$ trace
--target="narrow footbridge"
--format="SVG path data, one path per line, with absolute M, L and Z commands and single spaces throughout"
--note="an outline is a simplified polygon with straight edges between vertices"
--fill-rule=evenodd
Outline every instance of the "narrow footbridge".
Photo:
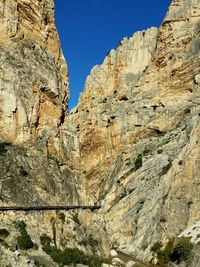
M 55 205 L 57 206 L 0 206 L 0 212 L 3 211 L 41 211 L 58 210 L 79 210 L 77 209 L 84 210 L 92 210 L 90 211 L 96 210 L 101 208 L 101 206 L 99 205 L 73 205 L 59 206 Z

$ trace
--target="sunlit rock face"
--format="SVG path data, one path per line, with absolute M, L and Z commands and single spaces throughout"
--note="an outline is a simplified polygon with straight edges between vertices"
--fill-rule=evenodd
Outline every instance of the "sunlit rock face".
M 79 100 L 78 106 L 72 111 L 71 120 L 79 136 L 80 154 L 82 168 L 86 175 L 85 185 L 90 195 L 103 203 L 102 213 L 105 217 L 107 231 L 112 246 L 143 258 L 149 255 L 149 248 L 155 241 L 160 240 L 166 241 L 169 236 L 177 236 L 179 232 L 199 219 L 198 210 L 200 206 L 199 189 L 199 155 L 200 151 L 199 142 L 200 127 L 199 118 L 200 110 L 199 103 L 200 82 L 199 78 L 200 68 L 200 10 L 199 1 L 173 1 L 163 22 L 159 29 L 152 28 L 144 32 L 138 32 L 128 39 L 122 40 L 118 48 L 109 52 L 102 65 L 95 66 L 87 78 L 84 91 Z
M 82 164 L 88 178 L 89 191 L 91 190 L 99 195 L 101 185 L 111 166 L 116 160 L 125 146 L 134 141 L 142 138 L 142 134 L 146 135 L 145 131 L 141 131 L 141 120 L 145 120 L 145 114 L 142 119 L 140 115 L 133 111 L 134 109 L 139 111 L 137 105 L 133 101 L 135 93 L 134 88 L 138 81 L 143 75 L 152 59 L 155 52 L 158 31 L 155 27 L 144 32 L 139 32 L 135 34 L 129 39 L 126 38 L 122 40 L 117 50 L 111 50 L 101 66 L 97 65 L 92 69 L 91 73 L 87 78 L 84 91 L 80 98 L 77 108 L 73 111 L 72 122 L 74 126 L 79 134 L 80 150 L 80 155 Z M 138 123 L 138 128 L 134 127 Z
M 0 46 L 1 73 L 0 82 L 0 138 L 17 143 L 25 142 L 46 129 L 57 127 L 62 123 L 62 119 L 66 110 L 66 104 L 69 96 L 68 87 L 68 76 L 67 67 L 61 51 L 57 32 L 55 27 L 54 18 L 54 2 L 46 0 L 39 1 L 19 0 L 0 1 L 0 37 L 1 35 Z

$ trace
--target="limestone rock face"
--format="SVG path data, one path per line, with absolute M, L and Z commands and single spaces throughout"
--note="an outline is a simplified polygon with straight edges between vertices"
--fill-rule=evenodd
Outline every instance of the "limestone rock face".
M 76 135 L 71 126 L 64 120 L 67 112 L 67 103 L 69 96 L 67 66 L 61 50 L 54 20 L 54 0 L 48 0 L 8 0 L 0 2 L 0 59 L 1 63 L 0 70 L 0 156 L 1 160 L 0 185 L 0 191 L 2 203 L 23 205 L 21 204 L 40 203 L 77 203 L 78 197 L 76 188 L 78 183 L 76 182 L 77 176 L 76 169 L 73 165 L 78 154 L 78 148 Z
M 46 129 L 59 126 L 62 122 L 66 108 L 67 100 L 69 96 L 68 89 L 68 76 L 67 67 L 61 51 L 58 36 L 54 22 L 54 4 L 52 0 L 33 1 L 27 0 L 9 0 L 0 2 L 0 34 L 1 38 L 0 43 L 0 53 L 1 67 L 0 71 L 1 75 L 0 80 L 0 138 L 17 143 L 25 142 L 39 134 Z
M 98 196 L 100 187 L 111 166 L 116 160 L 124 146 L 135 140 L 139 140 L 141 130 L 134 127 L 137 123 L 139 128 L 142 119 L 140 115 L 134 113 L 132 109 L 137 109 L 137 106 L 133 104 L 133 96 L 136 94 L 133 89 L 136 84 L 147 68 L 152 59 L 155 52 L 158 31 L 155 27 L 144 32 L 139 32 L 135 34 L 129 39 L 126 38 L 122 40 L 117 50 L 111 50 L 101 66 L 95 66 L 92 70 L 90 75 L 87 79 L 84 92 L 81 96 L 77 107 L 72 113 L 71 120 L 79 135 L 80 156 L 82 165 L 88 179 L 88 186 L 87 191 L 93 190 Z M 135 133 L 131 133 L 134 129 Z
M 0 205 L 26 205 L 61 204 L 66 205 L 70 203 L 77 204 L 79 200 L 78 190 L 82 190 L 77 181 L 78 175 L 78 168 L 75 163 L 79 154 L 76 133 L 66 120 L 67 106 L 69 95 L 67 66 L 61 50 L 54 20 L 54 0 L 38 0 L 34 1 L 24 0 L 0 1 L 0 58 L 1 62 L 0 71 L 0 192 Z
M 123 40 L 115 52 L 113 49 L 105 59 L 102 65 L 94 67 L 87 79 L 84 91 L 80 98 L 77 108 L 72 111 L 71 120 L 79 136 L 80 152 L 82 167 L 86 175 L 85 185 L 88 192 L 102 203 L 102 213 L 105 218 L 106 231 L 110 238 L 111 246 L 140 258 L 144 258 L 148 255 L 151 244 L 159 240 L 166 241 L 168 237 L 178 235 L 180 231 L 199 220 L 198 211 L 200 204 L 198 175 L 199 171 L 199 133 L 200 127 L 199 116 L 200 112 L 199 99 L 200 48 L 199 44 L 200 30 L 200 10 L 199 1 L 192 0 L 184 1 L 174 0 L 161 26 L 158 30 L 154 28 L 134 34 L 131 38 Z

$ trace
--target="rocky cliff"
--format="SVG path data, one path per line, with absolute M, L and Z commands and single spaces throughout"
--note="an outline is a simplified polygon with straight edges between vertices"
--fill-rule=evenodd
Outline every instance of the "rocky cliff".
M 0 82 L 0 187 L 1 205 L 34 205 L 45 204 L 49 205 L 86 204 L 101 203 L 101 209 L 95 212 L 85 211 L 66 213 L 68 220 L 63 221 L 63 217 L 54 212 L 33 214 L 15 213 L 1 214 L 1 226 L 13 232 L 8 241 L 11 251 L 15 243 L 16 233 L 13 226 L 20 218 L 24 220 L 34 242 L 40 244 L 40 237 L 45 231 L 51 237 L 55 245 L 62 248 L 66 246 L 77 247 L 91 254 L 95 243 L 97 253 L 108 255 L 111 247 L 148 262 L 151 258 L 150 248 L 158 239 L 164 243 L 171 237 L 176 236 L 199 220 L 200 197 L 199 192 L 199 176 L 200 86 L 200 8 L 198 0 L 173 0 L 162 24 L 159 29 L 153 28 L 133 34 L 130 38 L 124 38 L 117 49 L 109 52 L 102 64 L 94 67 L 87 78 L 84 90 L 75 109 L 68 116 L 67 103 L 69 96 L 67 67 L 61 51 L 54 23 L 54 9 L 53 0 L 32 1 L 28 0 L 1 0 L 0 4 L 1 22 L 0 33 L 1 37 L 0 44 L 1 69 Z M 51 263 L 46 258 L 42 260 L 49 266 L 55 266 Z M 41 244 L 37 253 L 44 257 Z M 7 259 L 10 252 L 6 250 L 2 259 Z M 27 257 L 34 257 L 31 251 Z
M 106 228 L 112 245 L 122 250 L 142 257 L 148 254 L 150 245 L 159 240 L 165 241 L 168 237 L 177 236 L 179 232 L 199 219 L 198 210 L 200 206 L 198 172 L 199 174 L 199 120 L 200 60 L 199 40 L 200 34 L 200 10 L 199 1 L 178 1 L 173 1 L 163 22 L 159 29 L 152 28 L 146 31 L 135 33 L 131 38 L 122 40 L 119 47 L 115 50 L 111 50 L 102 64 L 94 67 L 87 79 L 84 91 L 80 98 L 77 108 L 72 111 L 71 120 L 79 136 L 80 154 L 83 169 L 87 177 L 86 184 L 88 192 L 103 203 L 102 212 L 105 216 Z
M 77 201 L 75 186 L 76 174 L 71 175 L 69 168 L 74 156 L 76 147 L 76 138 L 72 131 L 70 126 L 63 126 L 67 109 L 67 102 L 69 97 L 67 65 L 62 54 L 54 21 L 54 2 L 50 0 L 35 1 L 21 0 L 11 0 L 7 1 L 0 1 L 0 33 L 1 37 L 0 44 L 1 73 L 0 78 L 0 113 L 1 167 L 0 182 L 1 200 L 17 204 L 33 202 L 39 203 L 48 201 L 59 202 L 58 198 L 63 198 L 61 202 Z M 70 150 L 70 156 L 67 155 Z
M 53 1 L 16 1 L 10 0 L 0 2 L 0 12 L 1 16 L 0 20 L 1 26 L 0 32 L 1 38 L 1 78 L 0 82 L 1 90 L 0 100 L 1 120 L 1 138 L 17 143 L 25 142 L 39 133 L 49 127 L 58 127 L 62 122 L 66 109 L 67 100 L 69 96 L 68 87 L 68 78 L 67 67 L 60 48 L 57 32 L 54 23 L 54 12 Z

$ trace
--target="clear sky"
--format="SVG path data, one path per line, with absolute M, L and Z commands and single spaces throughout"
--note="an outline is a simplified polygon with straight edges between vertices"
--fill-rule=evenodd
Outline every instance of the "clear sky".
M 131 36 L 135 31 L 147 29 L 152 26 L 159 27 L 172 0 L 55 0 L 56 19 L 56 23 L 61 43 L 62 49 L 68 65 L 70 84 L 70 96 L 69 109 L 73 108 L 78 102 L 79 93 L 83 91 L 85 80 L 91 69 L 94 65 L 102 63 L 108 51 L 117 47 L 120 40 L 127 36 Z

